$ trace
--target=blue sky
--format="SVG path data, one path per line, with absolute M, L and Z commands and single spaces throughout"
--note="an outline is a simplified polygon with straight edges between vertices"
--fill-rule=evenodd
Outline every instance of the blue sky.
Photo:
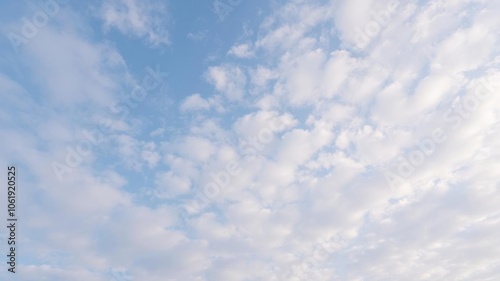
M 0 1 L 0 100 L 1 166 L 16 165 L 18 172 L 18 221 L 16 275 L 8 272 L 7 262 L 0 262 L 0 280 L 93 280 L 98 281 L 155 280 L 335 280 L 364 281 L 387 280 L 496 280 L 500 278 L 499 239 L 499 155 L 500 6 L 496 1 L 464 0 L 403 2 L 383 0 L 275 0 L 269 1 L 229 0 L 187 1 L 157 0 L 118 0 L 84 1 L 68 0 Z M 0 228 L 0 248 L 6 261 L 8 230 Z M 0 200 L 6 202 L 7 192 L 2 191 Z

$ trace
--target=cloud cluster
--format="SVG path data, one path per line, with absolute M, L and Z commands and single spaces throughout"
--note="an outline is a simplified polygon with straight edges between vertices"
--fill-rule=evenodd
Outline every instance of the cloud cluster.
M 495 280 L 500 278 L 499 232 L 500 122 L 499 16 L 500 6 L 492 1 L 428 1 L 397 4 L 397 13 L 385 13 L 391 1 L 317 1 L 291 0 L 276 7 L 260 24 L 253 42 L 232 44 L 225 61 L 206 66 L 200 78 L 208 87 L 202 91 L 179 99 L 180 133 L 170 136 L 165 127 L 151 129 L 130 114 L 123 120 L 109 113 L 109 106 L 118 102 L 137 85 L 125 58 L 113 45 L 95 41 L 78 33 L 87 22 L 81 18 L 61 18 L 69 23 L 66 28 L 49 25 L 31 42 L 18 62 L 26 78 L 21 78 L 13 72 L 0 73 L 0 98 L 8 102 L 0 105 L 0 133 L 8 137 L 0 148 L 0 163 L 16 162 L 25 176 L 21 177 L 23 223 L 20 254 L 24 259 L 18 280 L 216 280 Z M 168 45 L 168 32 L 156 13 L 164 13 L 164 5 L 151 1 L 105 1 L 101 9 L 105 26 L 147 41 L 153 45 Z M 78 143 L 103 118 L 114 119 L 117 128 L 61 183 L 48 164 L 54 159 L 64 159 L 67 145 Z M 356 41 L 359 32 L 372 33 L 362 46 Z

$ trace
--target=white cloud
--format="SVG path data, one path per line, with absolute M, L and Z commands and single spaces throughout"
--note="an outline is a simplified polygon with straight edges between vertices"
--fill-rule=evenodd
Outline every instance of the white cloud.
M 186 194 L 190 190 L 191 184 L 189 178 L 184 177 L 180 177 L 176 175 L 171 172 L 165 172 L 157 175 L 156 181 L 155 181 L 157 188 L 155 191 L 155 195 L 160 198 L 166 198 L 173 197 L 179 195 Z
M 267 85 L 268 82 L 277 77 L 277 73 L 274 71 L 264 67 L 260 66 L 255 69 L 255 70 L 251 71 L 251 79 L 252 83 L 259 87 L 263 87 Z
M 113 47 L 89 41 L 70 32 L 49 27 L 32 41 L 25 54 L 31 63 L 23 75 L 36 78 L 33 84 L 16 81 L 14 74 L 0 74 L 2 135 L 8 136 L 0 148 L 0 161 L 5 168 L 8 162 L 19 163 L 25 192 L 23 231 L 19 232 L 25 244 L 23 255 L 31 258 L 19 275 L 21 280 L 110 280 L 111 268 L 128 268 L 126 274 L 137 280 L 165 280 L 165 276 L 177 280 L 295 280 L 381 280 L 496 280 L 499 276 L 499 251 L 498 186 L 500 155 L 499 110 L 500 71 L 495 63 L 500 49 L 498 3 L 479 1 L 448 1 L 402 4 L 394 18 L 363 50 L 354 46 L 355 31 L 388 3 L 381 1 L 338 1 L 322 5 L 317 1 L 292 0 L 279 7 L 259 27 L 257 40 L 248 44 L 267 54 L 265 59 L 250 57 L 237 66 L 222 62 L 217 66 L 209 66 L 203 78 L 220 94 L 206 97 L 196 93 L 180 101 L 184 129 L 177 136 L 164 136 L 164 128 L 146 121 L 124 121 L 128 128 L 106 136 L 103 145 L 95 150 L 60 184 L 47 161 L 64 158 L 66 145 L 78 142 L 83 128 L 90 131 L 88 122 L 94 122 L 108 103 L 118 100 L 117 92 L 132 80 L 123 59 Z M 241 170 L 204 209 L 189 214 L 182 208 L 217 174 L 222 182 L 228 162 L 236 161 Z M 401 161 L 419 162 L 403 183 L 389 184 L 383 173 L 386 169 L 396 173 Z M 432 153 L 419 157 L 413 152 L 439 127 L 447 137 L 445 142 L 436 144 Z M 488 93 L 487 88 L 476 83 L 485 77 L 491 94 L 470 111 L 472 95 Z M 262 132 L 280 120 L 285 125 L 273 131 L 271 140 L 262 142 Z M 333 29 L 338 31 L 334 46 L 319 39 Z M 248 141 L 257 141 L 256 157 L 248 159 Z M 137 191 L 148 187 L 147 198 Z M 161 140 L 150 141 L 150 136 L 161 136 Z M 326 248 L 321 257 L 315 251 Z M 66 39 L 72 50 L 64 48 Z
M 228 55 L 232 55 L 237 57 L 240 58 L 249 58 L 253 56 L 254 54 L 249 44 L 240 44 L 232 47 L 231 48 L 228 52 Z
M 211 105 L 209 101 L 201 97 L 200 94 L 196 93 L 186 98 L 182 103 L 180 107 L 181 112 L 182 111 L 188 111 L 205 110 L 210 109 Z
M 216 90 L 225 95 L 228 99 L 233 101 L 241 99 L 245 94 L 245 87 L 247 82 L 247 78 L 245 73 L 240 67 L 232 65 L 223 65 L 219 66 L 213 66 L 208 69 L 205 75 L 206 79 L 215 86 Z
M 115 80 L 118 76 L 127 82 L 127 68 L 122 58 L 113 47 L 103 44 L 92 44 L 73 34 L 71 30 L 58 31 L 51 29 L 41 30 L 38 35 L 27 47 L 27 54 L 29 61 L 29 66 L 33 69 L 34 77 L 39 84 L 43 94 L 47 97 L 49 101 L 58 104 L 68 106 L 83 102 L 97 103 L 101 106 L 109 106 L 116 96 L 115 92 L 121 90 L 123 85 Z M 39 66 L 41 65 L 45 66 L 42 70 Z M 60 46 L 55 48 L 53 44 Z
M 186 137 L 183 143 L 180 147 L 180 151 L 189 157 L 194 159 L 196 161 L 206 161 L 213 154 L 215 149 L 213 144 L 209 141 L 205 139 L 196 137 Z
M 133 0 L 106 0 L 102 5 L 100 15 L 104 22 L 105 29 L 115 28 L 125 35 L 138 38 L 144 38 L 149 43 L 154 46 L 168 45 L 170 43 L 169 26 L 169 13 L 164 3 L 152 0 L 141 1 Z
M 156 146 L 155 143 L 151 142 L 149 143 L 144 144 L 142 153 L 141 154 L 142 159 L 145 160 L 151 170 L 153 168 L 157 165 L 161 158 L 159 154 L 156 150 Z

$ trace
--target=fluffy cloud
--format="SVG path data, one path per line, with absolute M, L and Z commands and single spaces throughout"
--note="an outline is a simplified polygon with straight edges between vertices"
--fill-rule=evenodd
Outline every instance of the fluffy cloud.
M 203 110 L 207 110 L 211 108 L 212 106 L 217 105 L 216 98 L 216 97 L 212 98 L 209 100 L 205 99 L 200 96 L 200 94 L 196 93 L 186 98 L 182 103 L 180 107 L 180 110 L 184 112 L 191 111 Z
M 239 100 L 244 96 L 245 92 L 245 86 L 247 82 L 247 78 L 245 73 L 240 67 L 232 65 L 222 65 L 220 66 L 213 66 L 208 69 L 205 75 L 206 79 L 212 84 L 213 84 L 217 91 L 223 94 L 230 100 Z
M 390 1 L 313 1 L 293 0 L 276 7 L 256 28 L 256 35 L 248 45 L 232 44 L 228 55 L 247 58 L 238 65 L 224 60 L 204 67 L 201 83 L 194 83 L 194 94 L 178 99 L 180 117 L 167 121 L 167 110 L 150 114 L 148 107 L 139 107 L 124 121 L 120 129 L 104 135 L 102 142 L 60 182 L 50 167 L 50 159 L 65 159 L 67 146 L 79 142 L 109 110 L 107 105 L 120 99 L 120 91 L 135 84 L 126 59 L 111 44 L 95 42 L 75 32 L 83 22 L 60 29 L 50 25 L 35 38 L 20 61 L 32 81 L 22 80 L 13 72 L 0 74 L 0 117 L 5 121 L 0 130 L 7 137 L 0 149 L 0 163 L 16 162 L 22 171 L 23 205 L 22 256 L 27 258 L 19 276 L 20 280 L 105 280 L 134 278 L 140 280 L 395 280 L 495 280 L 500 277 L 498 243 L 499 159 L 499 40 L 499 4 L 482 1 L 399 2 L 396 13 L 386 14 Z M 156 22 L 139 16 L 154 9 L 152 2 L 125 1 L 121 11 L 115 2 L 104 2 L 102 10 L 112 15 L 105 21 L 112 27 L 155 44 L 167 44 L 157 38 Z M 234 163 L 240 169 L 230 173 L 227 164 Z M 179 129 L 175 135 L 166 129 L 173 124 Z M 69 42 L 70 49 L 49 42 Z M 156 124 L 148 115 L 159 116 L 161 125 Z
M 248 58 L 254 55 L 251 49 L 251 46 L 247 44 L 239 44 L 241 45 L 236 45 L 231 48 L 228 52 L 229 55 L 232 55 L 241 58 Z

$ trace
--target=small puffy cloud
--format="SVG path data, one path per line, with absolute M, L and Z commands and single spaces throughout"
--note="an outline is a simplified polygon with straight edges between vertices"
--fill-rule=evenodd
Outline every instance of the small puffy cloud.
M 131 0 L 106 0 L 101 8 L 101 15 L 106 29 L 115 28 L 123 34 L 131 37 L 144 38 L 153 46 L 167 45 L 170 43 L 169 34 L 167 29 L 169 16 L 165 4 L 150 0 L 143 1 Z
M 209 109 L 211 105 L 209 101 L 201 97 L 200 94 L 196 93 L 186 98 L 182 103 L 180 107 L 180 110 L 184 112 L 188 111 L 205 110 Z
M 210 159 L 216 151 L 216 145 L 208 139 L 191 135 L 187 135 L 179 139 L 174 143 L 165 143 L 163 147 L 164 153 L 168 155 L 173 154 L 177 155 L 182 158 L 188 160 L 193 161 L 200 164 Z M 173 165 L 175 162 L 173 163 L 169 163 L 169 165 Z
M 208 82 L 214 85 L 216 89 L 223 94 L 230 100 L 238 100 L 242 98 L 244 94 L 245 88 L 247 82 L 247 78 L 244 72 L 238 66 L 226 65 L 219 66 L 214 66 L 209 68 L 205 75 Z
M 297 125 L 298 121 L 290 114 L 286 113 L 280 115 L 276 112 L 270 111 L 258 111 L 241 117 L 235 122 L 233 126 L 233 130 L 239 134 L 242 138 L 248 138 L 258 136 L 260 132 L 267 129 L 271 129 L 272 131 L 277 133 L 292 128 Z
M 237 57 L 240 58 L 248 58 L 253 56 L 255 54 L 254 53 L 249 44 L 240 44 L 234 46 L 228 51 L 228 55 L 232 55 Z
M 251 82 L 257 86 L 262 87 L 266 85 L 269 81 L 276 78 L 277 74 L 273 71 L 267 68 L 260 66 L 255 69 L 255 70 L 251 71 Z
M 157 150 L 157 145 L 153 142 L 149 142 L 145 143 L 142 143 L 141 153 L 141 157 L 143 161 L 145 161 L 149 168 L 153 168 L 157 165 L 161 158 L 160 155 Z
M 176 175 L 170 171 L 168 172 L 164 172 L 158 173 L 155 180 L 156 188 L 156 196 L 160 198 L 168 198 L 180 195 L 185 194 L 189 191 L 191 184 L 189 178 Z

